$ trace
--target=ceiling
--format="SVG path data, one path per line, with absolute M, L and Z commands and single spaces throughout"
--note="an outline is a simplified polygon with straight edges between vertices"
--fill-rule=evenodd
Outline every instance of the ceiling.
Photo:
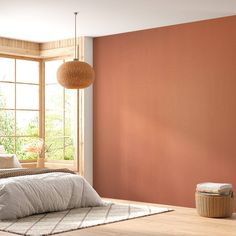
M 201 20 L 233 15 L 236 15 L 236 0 L 0 0 L 0 37 L 6 37 L 32 41 L 41 42 L 63 39 L 74 37 L 74 11 L 79 11 L 78 20 L 78 36 L 90 36 L 94 37 L 158 27 Z

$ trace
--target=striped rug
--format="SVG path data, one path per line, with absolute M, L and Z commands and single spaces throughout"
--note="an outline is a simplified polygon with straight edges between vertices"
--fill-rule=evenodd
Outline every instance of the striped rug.
M 59 212 L 55 212 L 30 216 L 16 220 L 6 221 L 0 221 L 0 230 L 2 231 L 14 233 L 21 235 L 37 236 L 50 235 L 84 228 L 115 222 L 131 219 L 139 217 L 171 211 L 171 209 L 154 207 L 155 206 L 127 204 L 109 203 L 103 207 L 94 207 L 73 209 L 65 211 Z

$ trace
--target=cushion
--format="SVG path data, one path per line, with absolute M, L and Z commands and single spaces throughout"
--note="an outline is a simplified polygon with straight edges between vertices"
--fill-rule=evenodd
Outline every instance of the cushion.
M 15 168 L 20 168 L 22 167 L 15 154 L 0 154 L 0 169 Z
M 196 191 L 205 193 L 218 194 L 229 194 L 232 190 L 232 185 L 227 183 L 200 183 L 202 184 L 197 184 L 197 186 Z

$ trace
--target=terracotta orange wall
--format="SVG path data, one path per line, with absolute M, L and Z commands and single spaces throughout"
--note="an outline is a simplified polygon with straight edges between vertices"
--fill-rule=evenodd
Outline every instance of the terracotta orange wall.
M 229 182 L 236 186 L 236 16 L 210 20 L 111 36 L 95 38 L 94 43 L 94 64 L 96 75 L 96 81 L 94 87 L 94 185 L 99 194 L 105 197 L 109 197 L 187 206 L 194 206 L 195 184 L 206 181 Z

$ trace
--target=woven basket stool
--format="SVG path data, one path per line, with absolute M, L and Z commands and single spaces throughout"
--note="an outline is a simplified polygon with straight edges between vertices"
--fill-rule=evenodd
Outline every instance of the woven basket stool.
M 229 192 L 231 193 L 227 195 L 220 195 L 197 192 L 195 193 L 196 205 L 197 211 L 200 216 L 208 217 L 217 218 L 231 217 L 234 209 L 233 206 L 234 197 L 233 192 Z

